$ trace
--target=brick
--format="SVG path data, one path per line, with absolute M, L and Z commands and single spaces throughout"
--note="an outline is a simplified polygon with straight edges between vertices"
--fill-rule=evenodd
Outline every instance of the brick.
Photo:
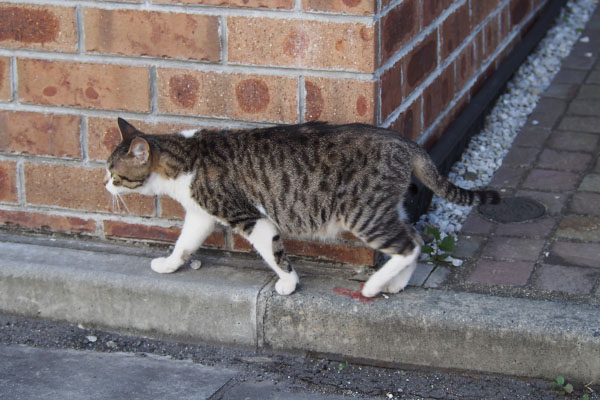
M 524 21 L 526 17 L 530 14 L 531 10 L 531 2 L 527 0 L 510 0 L 510 14 L 511 28 L 513 28 L 517 25 Z
M 598 261 L 598 256 L 600 253 L 600 244 L 596 243 L 579 243 L 560 241 L 555 241 L 553 244 L 549 255 L 546 259 L 546 263 L 564 265 L 571 265 L 598 268 L 600 268 L 600 264 Z
M 414 272 L 410 278 L 408 285 L 411 286 L 415 286 L 419 287 L 423 285 L 428 278 L 435 267 L 435 265 L 426 263 L 418 263 L 416 268 Z
M 538 121 L 536 127 L 545 128 L 553 128 L 560 118 L 566 109 L 567 102 L 561 99 L 547 98 L 541 98 L 532 114 L 529 116 L 527 124 L 528 125 L 534 120 Z
M 400 60 L 384 72 L 381 78 L 380 84 L 381 88 L 381 120 L 385 121 L 388 116 L 397 108 L 401 105 L 405 95 L 404 93 L 405 87 L 402 76 L 403 62 L 404 61 Z
M 531 166 L 534 162 L 539 152 L 539 149 L 530 147 L 513 146 L 509 151 L 502 161 L 502 167 L 508 167 L 525 168 Z
M 578 180 L 578 176 L 571 172 L 546 170 L 542 169 L 532 169 L 529 173 L 523 184 L 524 188 L 543 190 L 561 192 L 559 191 L 574 190 Z
M 232 17 L 227 19 L 228 39 L 228 61 L 232 63 L 277 66 L 291 66 L 369 72 L 374 72 L 376 56 L 375 43 L 375 27 L 359 23 L 336 23 L 330 22 L 285 20 L 262 18 Z
M 460 7 L 445 20 L 444 21 L 441 27 L 440 33 L 441 43 L 441 55 L 442 59 L 447 58 L 464 40 L 470 34 L 469 25 L 469 12 L 467 2 Z
M 470 0 L 471 15 L 470 24 L 470 29 L 473 30 L 487 18 L 498 6 L 498 0 Z
M 422 98 L 419 97 L 399 115 L 397 119 L 392 124 L 389 129 L 399 132 L 402 136 L 415 141 L 420 135 L 422 131 L 421 116 L 421 108 Z
M 88 52 L 119 54 L 133 56 L 146 56 L 190 59 L 216 62 L 221 60 L 221 53 L 218 17 L 212 16 L 130 10 L 105 10 L 89 8 L 84 10 L 85 32 L 85 47 Z
M 376 0 L 305 0 L 302 2 L 304 11 L 317 11 L 324 12 L 343 13 L 359 15 L 370 15 L 376 13 L 377 9 Z
M 575 151 L 590 152 L 594 152 L 598 143 L 598 136 L 592 134 L 575 132 L 555 131 L 550 137 L 548 144 L 549 147 L 559 150 Z
M 88 120 L 88 155 L 91 159 L 104 161 L 119 143 L 121 138 L 118 126 L 115 118 L 98 118 L 90 117 Z M 182 130 L 195 128 L 195 126 L 183 124 L 158 123 L 154 124 L 149 122 L 136 120 L 129 120 L 135 127 L 144 132 L 150 134 L 165 134 L 178 132 Z
M 452 256 L 460 259 L 471 258 L 475 257 L 481 246 L 484 239 L 461 235 L 457 241 L 455 245 L 455 250 Z
M 463 89 L 468 81 L 473 77 L 477 69 L 475 61 L 475 48 L 473 42 L 469 43 L 458 55 L 455 62 L 456 64 L 456 90 L 459 91 Z
M 568 83 L 552 83 L 542 94 L 542 98 L 554 98 L 566 100 L 570 100 L 574 98 L 580 85 Z
M 535 126 L 528 126 L 521 129 L 514 141 L 513 145 L 523 146 L 530 147 L 542 147 L 545 143 L 546 139 L 549 137 L 552 132 L 549 128 L 543 128 Z
M 563 171 L 583 171 L 587 169 L 591 162 L 591 155 L 586 153 L 558 151 L 550 149 L 545 149 L 541 154 L 536 165 L 541 168 L 548 169 L 555 169 Z
M 600 193 L 585 193 L 577 192 L 573 197 L 569 206 L 568 211 L 575 214 L 584 214 L 591 215 L 600 216 Z
M 484 54 L 486 58 L 491 56 L 495 51 L 500 42 L 500 27 L 499 18 L 495 17 L 490 20 L 484 27 Z M 486 3 L 484 2 L 478 2 L 481 3 Z
M 382 19 L 381 32 L 382 62 L 386 61 L 395 53 L 417 35 L 419 31 L 419 8 L 416 0 L 407 0 L 390 10 Z
M 565 193 L 557 193 L 559 192 L 551 193 L 534 191 L 524 190 L 518 190 L 515 195 L 518 196 L 530 197 L 535 200 L 539 201 L 544 204 L 546 208 L 546 212 L 550 214 L 560 214 L 565 205 L 569 194 Z
M 494 173 L 493 177 L 489 184 L 491 186 L 501 188 L 516 188 L 519 184 L 526 171 L 527 170 L 507 167 L 502 167 Z
M 564 68 L 561 68 L 559 72 L 557 72 L 552 81 L 551 87 L 554 84 L 571 84 L 578 85 L 584 82 L 587 75 L 587 71 L 576 70 Z M 591 82 L 589 77 L 587 83 L 594 83 Z M 590 78 L 593 75 L 594 74 L 590 74 Z
M 562 119 L 558 128 L 562 130 L 583 132 L 592 133 L 600 133 L 600 118 L 596 117 L 578 116 L 567 116 Z
M 96 224 L 93 220 L 70 216 L 51 215 L 33 212 L 14 211 L 0 210 L 0 224 L 5 226 L 31 230 L 46 230 L 63 232 L 68 233 L 88 233 L 93 234 L 96 230 Z
M 586 174 L 583 179 L 583 180 L 578 189 L 579 190 L 600 193 L 600 174 L 597 174 L 593 173 L 591 174 Z
M 298 122 L 298 84 L 296 79 L 284 77 L 256 75 L 234 74 L 171 69 L 161 69 L 158 73 L 158 99 L 160 112 L 176 114 L 185 114 L 197 116 L 226 117 L 237 119 L 276 122 Z
M 461 233 L 468 234 L 489 234 L 493 229 L 495 224 L 484 218 L 475 212 L 471 212 L 465 221 L 462 226 Z
M 101 168 L 90 169 L 72 166 L 25 163 L 25 190 L 27 203 L 93 211 L 119 212 L 112 207 L 112 197 L 104 187 L 105 169 Z M 135 194 L 123 196 L 130 213 L 147 216 L 154 214 L 154 198 Z
M 5 100 L 12 100 L 11 82 L 11 73 L 10 58 L 6 57 L 0 57 L 0 101 Z
M 513 223 L 499 224 L 496 230 L 496 235 L 516 236 L 523 237 L 546 237 L 550 236 L 554 228 L 557 224 L 557 221 L 553 218 L 547 217 L 534 220 L 517 223 Z
M 439 77 L 434 80 L 431 85 L 424 90 L 423 95 L 423 129 L 427 129 L 445 109 L 454 97 L 454 64 L 452 63 L 441 73 Z
M 589 294 L 593 288 L 595 282 L 599 275 L 597 270 L 586 268 L 568 267 L 557 265 L 543 265 L 538 272 L 533 286 L 538 289 L 553 291 L 559 291 L 574 294 Z
M 45 155 L 59 157 L 81 158 L 80 139 L 80 117 L 72 115 L 55 115 L 24 112 L 0 111 L 0 129 L 4 135 L 0 143 L 0 151 L 25 154 Z
M 531 262 L 479 260 L 476 265 L 475 269 L 467 279 L 467 282 L 485 284 L 499 285 L 520 286 L 526 285 L 535 265 Z
M 562 238 L 573 239 L 594 242 L 600 242 L 600 218 L 593 216 L 574 216 L 570 215 L 564 217 L 560 223 L 556 235 Z
M 600 84 L 600 71 L 596 70 L 589 73 L 589 75 L 586 81 L 586 83 L 595 84 Z M 585 75 L 588 71 L 576 71 L 580 74 L 585 76 Z M 578 83 L 580 82 L 575 82 Z
M 9 161 L 0 161 L 0 202 L 4 202 L 17 203 L 18 199 L 17 180 L 16 163 Z
M 170 218 L 177 218 L 182 219 L 185 215 L 185 211 L 183 207 L 176 201 L 167 196 L 161 196 L 161 217 Z
M 505 237 L 492 237 L 484 248 L 482 255 L 485 257 L 493 258 L 497 260 L 535 261 L 539 256 L 544 244 L 544 240 L 526 238 L 528 239 Z
M 337 123 L 351 122 L 376 123 L 375 106 L 376 87 L 375 83 L 348 79 L 334 79 L 310 77 L 305 77 L 305 121 L 322 120 Z
M 592 116 L 596 116 L 600 107 L 600 100 L 574 100 L 569 106 L 568 110 L 568 114 L 575 115 Z
M 77 37 L 74 7 L 64 7 L 29 5 L 4 4 L 0 4 L 0 43 L 0 47 L 37 49 L 49 51 L 72 52 L 77 52 Z
M 425 27 L 430 25 L 434 20 L 440 16 L 445 9 L 449 7 L 452 2 L 451 0 L 428 0 L 423 2 L 422 3 L 422 26 Z
M 289 9 L 293 8 L 294 0 L 160 0 L 157 2 L 170 3 L 207 5 L 211 5 L 225 7 L 236 7 L 259 8 Z
M 433 32 L 414 48 L 406 57 L 406 62 L 404 63 L 404 72 L 406 89 L 405 90 L 405 96 L 407 96 L 430 74 L 437 68 L 437 51 L 438 44 L 437 35 Z
M 146 112 L 150 110 L 149 97 L 149 73 L 147 68 L 99 64 L 88 64 L 28 59 L 18 59 L 19 99 L 24 102 L 46 105 L 63 105 L 90 108 Z

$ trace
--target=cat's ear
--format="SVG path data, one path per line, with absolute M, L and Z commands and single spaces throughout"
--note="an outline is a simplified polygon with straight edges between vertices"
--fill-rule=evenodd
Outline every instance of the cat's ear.
M 142 134 L 142 132 L 138 131 L 135 127 L 125 120 L 121 118 L 118 118 L 117 122 L 120 130 L 121 136 L 122 141 L 134 138 L 134 137 Z
M 132 140 L 128 153 L 128 154 L 132 155 L 137 163 L 142 164 L 146 163 L 150 157 L 150 146 L 148 142 L 144 138 L 140 137 L 137 137 Z

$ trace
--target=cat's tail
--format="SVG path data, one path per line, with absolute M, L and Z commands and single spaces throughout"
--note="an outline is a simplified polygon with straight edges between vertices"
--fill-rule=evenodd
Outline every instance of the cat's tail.
M 493 190 L 469 190 L 461 188 L 453 184 L 440 174 L 437 168 L 425 150 L 419 147 L 417 151 L 413 152 L 413 156 L 411 162 L 414 172 L 418 179 L 438 196 L 456 204 L 463 205 L 490 204 L 497 204 L 500 200 L 500 196 L 498 192 Z

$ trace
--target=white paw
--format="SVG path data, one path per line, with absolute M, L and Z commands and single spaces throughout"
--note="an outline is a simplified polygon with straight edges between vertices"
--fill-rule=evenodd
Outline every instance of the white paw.
M 275 285 L 275 289 L 279 295 L 288 295 L 292 294 L 295 290 L 298 283 L 299 283 L 299 279 L 295 271 L 292 272 L 285 277 L 278 280 Z
M 363 287 L 361 291 L 362 296 L 370 298 L 377 296 L 380 293 L 382 289 L 379 287 L 377 287 L 368 281 L 367 281 Z
M 382 290 L 384 292 L 390 294 L 396 294 L 403 290 L 406 286 L 408 282 L 406 278 L 403 276 L 396 276 L 386 284 Z
M 183 263 L 179 260 L 170 257 L 164 258 L 166 257 L 159 257 L 161 258 L 156 258 L 152 260 L 151 265 L 152 270 L 158 273 L 164 274 L 169 273 L 175 272 Z

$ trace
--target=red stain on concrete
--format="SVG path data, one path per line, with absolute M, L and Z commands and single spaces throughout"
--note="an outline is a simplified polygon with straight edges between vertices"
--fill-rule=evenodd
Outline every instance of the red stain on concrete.
M 353 299 L 359 300 L 360 302 L 368 304 L 369 303 L 375 300 L 373 299 L 375 298 L 370 298 L 366 297 L 361 294 L 360 289 L 361 291 L 365 283 L 361 283 L 359 291 L 354 291 L 350 289 L 337 287 L 333 289 L 335 293 L 347 296 Z

